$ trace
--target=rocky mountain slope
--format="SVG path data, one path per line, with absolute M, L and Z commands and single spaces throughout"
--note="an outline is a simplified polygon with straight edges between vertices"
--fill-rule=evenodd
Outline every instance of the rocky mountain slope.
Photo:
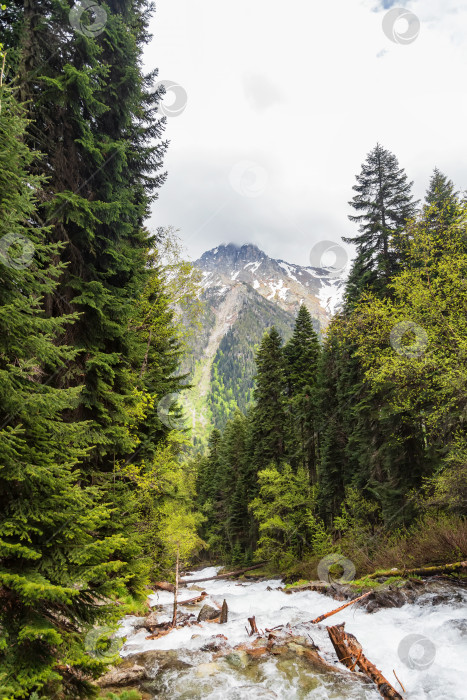
M 205 253 L 194 263 L 203 273 L 203 284 L 205 289 L 217 289 L 220 294 L 237 283 L 249 285 L 262 296 L 295 316 L 301 303 L 305 304 L 313 317 L 319 321 L 321 326 L 325 326 L 340 303 L 344 285 L 343 277 L 335 277 L 326 269 L 300 266 L 271 258 L 255 246 L 250 244 L 239 247 L 232 244 L 219 246 Z
M 286 342 L 291 335 L 300 304 L 305 304 L 311 313 L 318 333 L 324 329 L 340 303 L 344 285 L 343 278 L 332 276 L 328 270 L 291 264 L 270 258 L 254 245 L 237 246 L 229 244 L 219 246 L 205 253 L 194 264 L 203 274 L 203 299 L 206 305 L 201 332 L 197 334 L 192 347 L 191 367 L 193 388 L 185 402 L 185 411 L 192 429 L 195 443 L 203 441 L 212 427 L 222 428 L 238 407 L 244 412 L 251 403 L 255 370 L 255 351 L 266 329 L 275 325 Z

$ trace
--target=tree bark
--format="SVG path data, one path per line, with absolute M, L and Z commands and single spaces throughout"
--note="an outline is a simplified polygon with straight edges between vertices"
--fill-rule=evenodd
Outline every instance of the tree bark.
M 370 662 L 362 652 L 362 647 L 354 636 L 345 632 L 345 623 L 334 626 L 327 627 L 328 633 L 337 655 L 340 661 L 348 668 L 353 671 L 356 666 L 377 685 L 380 695 L 387 700 L 403 700 L 402 696 L 398 693 L 376 667 L 375 665 Z

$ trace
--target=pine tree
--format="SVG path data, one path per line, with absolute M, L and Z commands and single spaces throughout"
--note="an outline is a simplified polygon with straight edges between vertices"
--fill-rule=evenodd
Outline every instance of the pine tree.
M 131 594 L 142 594 L 150 561 L 141 555 L 142 542 L 138 522 L 136 486 L 121 467 L 150 460 L 171 429 L 158 419 L 158 403 L 168 395 L 179 391 L 185 379 L 175 373 L 180 351 L 158 260 L 149 251 L 158 245 L 159 236 L 150 236 L 143 223 L 165 177 L 160 171 L 167 144 L 161 140 L 165 122 L 156 114 L 162 91 L 153 89 L 156 74 L 142 75 L 142 51 L 149 38 L 147 31 L 151 4 L 143 0 L 111 0 L 102 6 L 105 14 L 98 32 L 81 30 L 94 21 L 93 10 L 87 10 L 78 18 L 70 12 L 71 3 L 54 0 L 12 0 L 1 21 L 11 57 L 15 60 L 10 77 L 16 70 L 22 95 L 28 102 L 30 120 L 26 137 L 31 147 L 42 154 L 32 170 L 47 173 L 35 220 L 48 222 L 51 240 L 62 243 L 59 257 L 64 264 L 58 285 L 45 296 L 44 306 L 49 318 L 76 311 L 79 315 L 56 342 L 69 344 L 77 351 L 51 381 L 56 388 L 83 386 L 76 406 L 65 413 L 67 422 L 87 420 L 91 448 L 83 458 L 83 480 L 101 487 L 103 501 L 111 504 L 118 516 L 107 523 L 109 536 L 120 534 L 126 546 L 115 557 L 127 562 L 126 581 Z M 143 410 L 145 421 L 134 420 Z
M 347 300 L 349 304 L 357 298 L 362 290 L 370 288 L 380 293 L 385 291 L 390 280 L 397 270 L 400 257 L 392 242 L 392 237 L 403 229 L 407 221 L 415 217 L 417 204 L 413 199 L 411 191 L 413 183 L 408 181 L 404 170 L 400 168 L 396 156 L 378 145 L 369 153 L 353 188 L 356 193 L 349 205 L 358 213 L 349 216 L 349 220 L 359 224 L 359 234 L 353 237 L 342 238 L 346 242 L 356 244 L 357 254 L 349 280 L 349 291 L 352 290 L 352 297 L 347 292 Z
M 85 385 L 80 403 L 70 419 L 87 420 L 95 448 L 86 460 L 91 479 L 101 479 L 103 474 L 112 475 L 114 462 L 131 451 L 126 426 L 132 402 L 134 374 L 140 370 L 145 355 L 134 357 L 134 332 L 131 326 L 135 305 L 152 274 L 148 264 L 148 250 L 158 242 L 147 233 L 143 223 L 164 176 L 159 174 L 166 145 L 160 140 L 164 124 L 156 115 L 160 93 L 151 89 L 155 75 L 144 76 L 141 71 L 141 54 L 147 39 L 149 3 L 130 0 L 110 0 L 104 7 L 106 20 L 98 32 L 82 32 L 70 13 L 70 4 L 48 0 L 32 3 L 13 0 L 3 23 L 17 62 L 23 98 L 29 100 L 31 122 L 28 132 L 28 143 L 43 154 L 35 169 L 48 173 L 48 179 L 41 196 L 38 219 L 50 222 L 52 240 L 67 242 L 61 250 L 61 260 L 67 264 L 56 290 L 47 296 L 46 309 L 50 316 L 78 311 L 79 319 L 67 332 L 66 341 L 80 351 L 56 380 L 56 386 Z M 92 25 L 94 15 L 87 10 L 79 19 L 83 25 Z
M 121 535 L 102 537 L 112 515 L 111 509 L 101 502 L 97 487 L 83 488 L 79 466 L 89 450 L 88 424 L 81 422 L 64 422 L 62 415 L 74 410 L 80 399 L 80 388 L 57 388 L 52 385 L 53 376 L 76 357 L 76 350 L 56 341 L 76 320 L 76 316 L 48 317 L 42 309 L 43 297 L 53 293 L 63 269 L 63 263 L 56 263 L 62 244 L 48 242 L 48 229 L 33 224 L 41 182 L 29 173 L 33 157 L 24 140 L 27 121 L 11 90 L 0 86 L 0 451 L 1 455 L 0 478 L 0 626 L 3 634 L 0 643 L 0 696 L 11 698 L 29 697 L 36 691 L 49 697 L 62 692 L 67 697 L 91 697 L 90 679 L 101 672 L 116 650 L 107 655 L 97 649 L 97 637 L 109 635 L 91 631 L 93 624 L 104 617 L 110 619 L 108 605 L 99 605 L 119 587 L 122 564 L 114 554 L 126 545 Z
M 435 168 L 431 177 L 429 185 L 425 197 L 424 212 L 432 227 L 438 230 L 451 225 L 456 217 L 458 209 L 458 192 L 455 190 L 453 182 L 446 177 L 438 168 Z
M 320 349 L 318 337 L 314 329 L 311 316 L 306 306 L 302 304 L 297 315 L 293 336 L 284 347 L 284 356 L 286 360 L 286 371 L 288 386 L 288 395 L 295 395 L 299 394 L 305 386 L 312 386 L 316 384 L 317 376 L 317 371 Z
M 254 460 L 256 469 L 263 468 L 272 461 L 279 465 L 285 454 L 286 444 L 286 405 L 285 392 L 286 388 L 285 367 L 282 347 L 282 338 L 273 326 L 269 333 L 265 333 L 256 356 L 257 371 L 256 382 L 256 387 L 254 391 L 255 406 L 252 415 L 252 424 L 254 448 Z
M 301 465 L 309 474 L 312 481 L 316 483 L 317 434 L 317 402 L 318 366 L 320 351 L 319 341 L 313 326 L 311 317 L 305 306 L 301 304 L 297 317 L 293 335 L 284 348 L 284 355 L 286 363 L 287 388 L 289 407 L 288 449 L 290 464 L 295 467 Z
M 251 535 L 250 518 L 248 512 L 248 464 L 249 460 L 247 438 L 248 425 L 244 416 L 238 410 L 234 418 L 227 423 L 222 439 L 220 450 L 220 469 L 222 484 L 222 493 L 227 513 L 227 519 L 225 523 L 227 538 L 231 544 L 232 548 L 239 547 L 243 553 L 252 544 L 250 536 Z

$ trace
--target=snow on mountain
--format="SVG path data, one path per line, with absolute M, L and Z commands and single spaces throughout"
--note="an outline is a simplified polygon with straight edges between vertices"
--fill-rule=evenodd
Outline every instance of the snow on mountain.
M 305 304 L 314 318 L 318 320 L 321 327 L 326 327 L 330 318 L 341 306 L 346 274 L 337 277 L 325 268 L 306 267 L 271 258 L 253 244 L 247 244 L 239 247 L 233 244 L 222 244 L 211 250 L 205 252 L 195 264 L 203 273 L 203 288 L 219 296 L 224 294 L 227 289 L 237 284 L 249 285 L 263 297 L 295 316 L 301 303 Z

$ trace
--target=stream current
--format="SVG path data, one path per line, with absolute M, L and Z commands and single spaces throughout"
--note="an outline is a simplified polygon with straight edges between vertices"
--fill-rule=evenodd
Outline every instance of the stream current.
M 358 680 L 338 662 L 326 630 L 326 624 L 346 623 L 346 631 L 355 635 L 367 656 L 406 700 L 467 700 L 467 590 L 453 588 L 451 602 L 438 602 L 436 594 L 426 593 L 414 604 L 407 604 L 400 608 L 385 608 L 370 614 L 362 608 L 351 606 L 318 625 L 302 624 L 343 604 L 321 593 L 305 591 L 288 594 L 280 590 L 280 580 L 255 581 L 213 580 L 198 585 L 209 594 L 203 603 L 183 610 L 197 614 L 202 605 L 227 602 L 229 610 L 228 623 L 221 625 L 205 622 L 197 626 L 182 627 L 156 640 L 147 640 L 147 629 L 134 629 L 140 618 L 128 616 L 123 620 L 120 635 L 126 638 L 121 654 L 124 658 L 154 650 L 170 652 L 173 663 L 160 668 L 156 653 L 147 670 L 154 680 L 151 693 L 160 700 L 250 700 L 274 698 L 288 700 L 345 698 L 366 700 L 381 698 L 375 686 Z M 319 672 L 300 656 L 286 659 L 269 655 L 243 663 L 238 657 L 219 658 L 211 651 L 202 649 L 205 645 L 217 640 L 216 635 L 224 634 L 230 647 L 254 640 L 247 635 L 247 617 L 255 616 L 259 630 L 289 623 L 295 626 L 292 633 L 311 637 L 325 660 L 340 669 L 341 673 Z M 162 622 L 170 618 L 173 595 L 162 590 L 149 596 L 151 606 L 162 606 L 158 620 Z M 218 569 L 210 567 L 185 576 L 185 580 L 203 578 L 214 575 Z M 182 599 L 196 596 L 189 584 L 179 592 Z M 394 670 L 405 689 L 405 693 L 395 678 Z

